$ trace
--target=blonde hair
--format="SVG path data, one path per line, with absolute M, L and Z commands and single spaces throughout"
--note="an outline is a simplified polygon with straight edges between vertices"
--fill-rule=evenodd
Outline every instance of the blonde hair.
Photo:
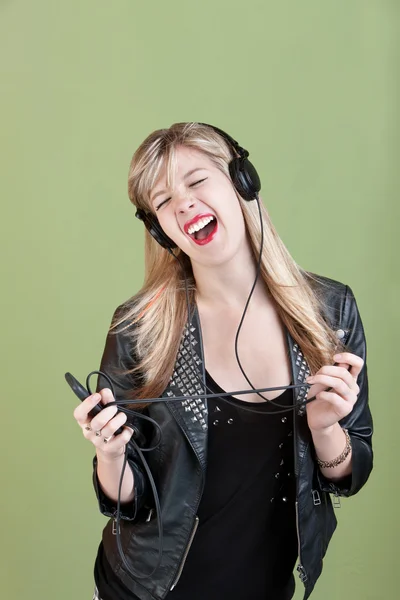
M 188 316 L 185 292 L 185 273 L 188 280 L 190 303 L 195 304 L 195 284 L 189 258 L 179 248 L 174 251 L 179 257 L 184 268 L 164 249 L 145 230 L 145 279 L 142 289 L 124 304 L 122 313 L 111 323 L 110 332 L 123 330 L 133 343 L 135 351 L 135 367 L 125 373 L 140 377 L 141 384 L 128 397 L 144 400 L 142 407 L 146 406 L 145 399 L 160 396 L 169 383 Z M 315 277 L 299 267 L 289 253 L 275 229 L 265 208 L 261 202 L 261 209 L 264 233 L 264 242 L 261 267 L 261 276 L 268 288 L 279 315 L 292 337 L 299 345 L 313 374 L 324 364 L 331 364 L 334 352 L 341 349 L 342 345 L 321 314 L 322 306 L 313 282 Z M 184 146 L 200 151 L 207 155 L 219 169 L 229 176 L 229 164 L 235 152 L 220 135 L 208 126 L 192 122 L 174 124 L 170 128 L 155 131 L 148 136 L 133 155 L 128 176 L 128 192 L 130 200 L 136 207 L 149 212 L 153 212 L 150 202 L 150 195 L 164 166 L 167 174 L 167 185 L 173 187 L 177 146 Z M 239 199 L 254 256 L 258 257 L 261 238 L 259 215 L 256 202 L 246 202 L 237 194 Z

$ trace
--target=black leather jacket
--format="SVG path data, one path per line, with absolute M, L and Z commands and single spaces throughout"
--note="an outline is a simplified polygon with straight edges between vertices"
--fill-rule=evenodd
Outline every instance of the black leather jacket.
M 207 460 L 207 402 L 195 398 L 202 390 L 197 324 L 195 319 L 192 327 L 186 329 L 170 384 L 162 395 L 167 401 L 151 404 L 145 412 L 158 422 L 162 430 L 162 441 L 158 448 L 145 455 L 156 484 L 162 508 L 163 532 L 163 555 L 161 565 L 151 578 L 133 578 L 127 571 L 121 560 L 116 543 L 115 522 L 116 505 L 103 494 L 97 480 L 95 457 L 93 481 L 101 512 L 110 518 L 103 532 L 103 544 L 108 561 L 125 586 L 142 600 L 162 600 L 177 583 L 198 525 L 197 511 L 203 490 Z M 330 494 L 338 501 L 340 496 L 351 496 L 358 492 L 366 482 L 371 472 L 373 456 L 371 442 L 373 427 L 368 401 L 367 368 L 365 364 L 358 378 L 359 396 L 353 410 L 340 424 L 348 429 L 352 443 L 352 474 L 339 482 L 333 483 L 323 477 L 316 463 L 313 445 L 302 402 L 307 394 L 308 388 L 294 388 L 298 409 L 293 411 L 293 422 L 295 457 L 297 530 L 299 550 L 299 576 L 305 587 L 304 600 L 309 597 L 322 570 L 322 561 L 337 523 Z M 123 551 L 132 570 L 144 574 L 149 573 L 156 564 L 158 549 L 158 531 L 153 499 L 147 478 L 134 451 L 129 452 L 129 462 L 135 478 L 135 501 L 123 507 L 120 531 Z M 363 327 L 353 293 L 347 285 L 318 275 L 318 292 L 324 299 L 324 317 L 345 343 L 348 350 L 366 360 L 366 347 Z M 121 400 L 133 382 L 117 375 L 117 368 L 132 367 L 134 354 L 123 332 L 116 335 L 108 335 L 100 368 L 110 375 L 115 385 L 116 397 Z M 294 383 L 303 383 L 309 372 L 308 365 L 298 346 L 287 331 L 287 339 Z M 153 446 L 155 434 L 138 422 L 138 426 Z M 173 396 L 191 396 L 187 401 L 172 401 Z M 195 365 L 188 344 L 192 344 Z M 198 369 L 197 377 L 193 377 L 194 367 Z M 108 385 L 99 381 L 98 388 Z

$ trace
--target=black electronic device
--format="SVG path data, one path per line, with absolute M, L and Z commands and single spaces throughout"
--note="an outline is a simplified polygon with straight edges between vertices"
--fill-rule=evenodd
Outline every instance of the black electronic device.
M 72 390 L 78 398 L 82 401 L 89 397 L 93 392 L 87 390 L 70 372 L 65 373 L 65 378 Z M 88 414 L 89 418 L 93 418 L 100 413 L 102 409 L 108 405 L 103 405 L 99 402 Z M 114 435 L 117 435 L 123 432 L 123 427 L 121 427 L 115 431 Z

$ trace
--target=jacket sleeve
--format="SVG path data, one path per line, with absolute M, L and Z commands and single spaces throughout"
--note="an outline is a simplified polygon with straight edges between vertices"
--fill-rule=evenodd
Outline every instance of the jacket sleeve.
M 345 337 L 346 350 L 360 357 L 365 361 L 357 381 L 360 389 L 356 403 L 351 413 L 339 422 L 342 427 L 348 429 L 352 444 L 352 473 L 341 480 L 333 482 L 323 476 L 322 472 L 318 469 L 318 477 L 321 490 L 340 496 L 350 496 L 356 494 L 366 483 L 373 467 L 373 454 L 372 445 L 373 423 L 369 406 L 367 363 L 367 353 L 364 329 L 353 292 L 347 285 L 340 327 L 347 335 L 347 340 Z
M 128 403 L 127 393 L 135 388 L 135 382 L 132 377 L 124 374 L 125 369 L 131 369 L 134 365 L 133 351 L 129 337 L 123 332 L 114 332 L 108 332 L 99 370 L 107 374 L 113 383 L 116 400 L 122 400 L 126 398 Z M 148 487 L 144 470 L 140 463 L 140 459 L 131 444 L 128 444 L 128 457 L 126 469 L 131 468 L 134 478 L 134 500 L 130 503 L 121 504 L 120 509 L 121 519 L 135 521 L 140 510 L 145 504 Z M 100 512 L 109 517 L 115 517 L 117 509 L 117 504 L 105 495 L 100 485 L 97 474 L 97 456 L 93 460 L 93 483 L 99 506 Z M 111 387 L 105 378 L 99 375 L 96 388 L 97 392 L 106 387 Z M 141 418 L 135 420 L 132 416 L 128 416 L 128 421 L 134 424 L 142 434 Z M 112 321 L 117 317 L 122 305 L 115 310 Z

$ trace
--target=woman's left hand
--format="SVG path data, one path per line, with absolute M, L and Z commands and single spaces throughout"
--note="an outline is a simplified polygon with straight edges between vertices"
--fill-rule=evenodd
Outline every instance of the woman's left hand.
M 322 431 L 330 428 L 352 411 L 357 399 L 360 389 L 357 383 L 358 376 L 364 364 L 363 359 L 351 353 L 344 352 L 333 357 L 338 365 L 324 366 L 314 375 L 306 379 L 307 383 L 313 384 L 308 392 L 307 399 L 316 396 L 315 400 L 306 405 L 306 410 L 308 425 L 311 431 Z M 325 391 L 328 387 L 333 389 L 329 392 Z

